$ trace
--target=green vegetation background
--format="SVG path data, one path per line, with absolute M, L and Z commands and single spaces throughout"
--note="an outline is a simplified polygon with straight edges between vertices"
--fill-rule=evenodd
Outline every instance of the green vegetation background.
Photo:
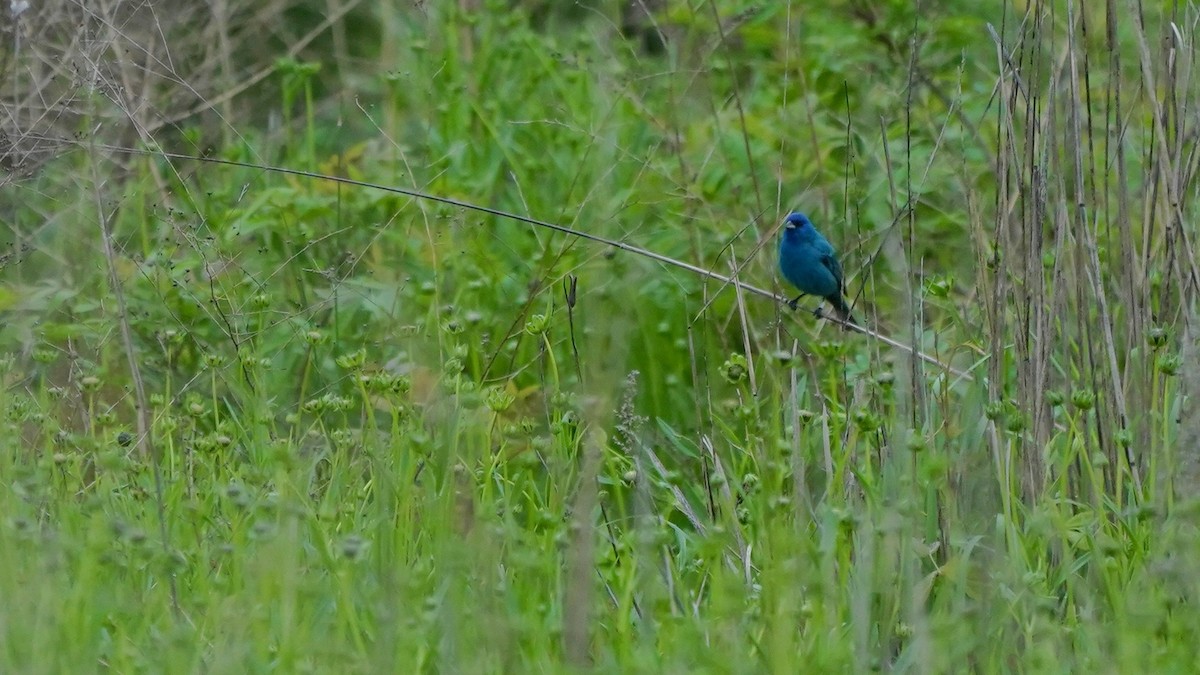
M 1180 672 L 1200 667 L 1198 598 L 1196 357 L 1195 84 L 1191 73 L 1197 11 L 1190 3 L 776 2 L 571 3 L 474 1 L 405 4 L 292 2 L 163 5 L 49 2 L 10 17 L 4 32 L 3 262 L 0 290 L 4 433 L 0 435 L 0 672 L 922 672 Z M 155 149 L 368 180 L 528 215 L 637 246 L 786 295 L 773 266 L 778 222 L 792 208 L 804 209 L 840 249 L 857 313 L 871 328 L 936 357 L 941 366 L 734 287 L 609 247 L 497 217 L 376 190 L 253 169 L 120 151 Z

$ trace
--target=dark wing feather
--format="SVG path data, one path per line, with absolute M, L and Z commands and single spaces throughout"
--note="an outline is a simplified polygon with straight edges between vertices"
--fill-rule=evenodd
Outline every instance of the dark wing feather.
M 844 284 L 842 268 L 835 255 L 829 254 L 821 257 L 820 261 L 830 272 L 834 277 L 837 283 L 837 292 L 833 295 L 826 298 L 833 305 L 840 315 L 842 319 L 857 324 L 856 320 L 851 313 L 850 308 L 843 297 L 845 288 Z
M 831 254 L 822 256 L 820 260 L 823 265 L 829 270 L 836 280 L 839 293 L 844 292 L 843 272 L 840 264 L 834 255 Z

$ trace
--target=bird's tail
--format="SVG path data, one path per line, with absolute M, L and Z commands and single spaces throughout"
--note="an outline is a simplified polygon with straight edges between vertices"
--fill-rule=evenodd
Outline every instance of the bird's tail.
M 856 325 L 860 325 L 852 314 L 849 306 L 841 294 L 839 293 L 826 298 L 834 308 L 840 319 Z

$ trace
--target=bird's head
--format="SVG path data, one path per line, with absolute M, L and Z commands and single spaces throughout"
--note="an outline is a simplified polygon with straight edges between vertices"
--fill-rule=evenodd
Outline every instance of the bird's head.
M 806 241 L 812 239 L 815 233 L 815 230 L 811 222 L 805 214 L 798 212 L 793 212 L 786 219 L 784 225 L 784 238 L 788 241 Z

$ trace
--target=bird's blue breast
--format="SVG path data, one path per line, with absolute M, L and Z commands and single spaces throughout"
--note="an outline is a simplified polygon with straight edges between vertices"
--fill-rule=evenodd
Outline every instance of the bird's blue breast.
M 785 278 L 803 293 L 823 297 L 835 295 L 840 292 L 838 281 L 823 261 L 824 257 L 832 254 L 832 248 L 823 238 L 806 241 L 794 236 L 787 236 L 786 232 L 780 243 L 779 262 L 781 272 Z

